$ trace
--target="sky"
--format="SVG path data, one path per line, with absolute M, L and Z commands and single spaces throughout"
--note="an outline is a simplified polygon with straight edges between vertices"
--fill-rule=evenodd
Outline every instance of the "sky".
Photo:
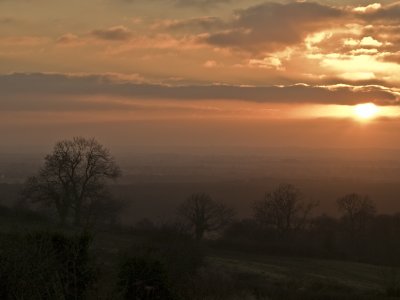
M 399 148 L 400 110 L 400 1 L 283 1 L 225 0 L 0 0 L 0 147 L 0 151 L 18 151 L 46 147 L 57 140 L 78 135 L 93 136 L 109 145 L 120 148 L 186 146 L 243 146 L 366 147 Z M 357 105 L 373 102 L 374 108 L 362 106 Z

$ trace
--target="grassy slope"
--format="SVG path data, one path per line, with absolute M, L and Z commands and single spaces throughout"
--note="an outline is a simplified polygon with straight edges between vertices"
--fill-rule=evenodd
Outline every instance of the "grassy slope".
M 340 261 L 303 258 L 282 257 L 251 254 L 232 252 L 219 252 L 208 257 L 210 263 L 227 269 L 235 273 L 245 273 L 259 276 L 269 280 L 276 280 L 285 279 L 287 280 L 320 281 L 332 282 L 358 290 L 363 290 L 365 291 L 378 289 L 382 287 L 383 278 L 389 270 L 383 267 L 359 263 Z

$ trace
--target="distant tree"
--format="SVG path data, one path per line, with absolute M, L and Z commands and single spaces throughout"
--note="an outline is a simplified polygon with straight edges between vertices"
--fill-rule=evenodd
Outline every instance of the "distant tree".
M 221 230 L 231 222 L 234 215 L 234 211 L 223 204 L 215 201 L 207 194 L 203 193 L 196 193 L 198 194 L 193 194 L 182 203 L 178 209 L 178 214 L 190 227 L 193 231 L 196 239 L 201 240 L 204 236 L 205 233 Z
M 351 193 L 344 196 L 337 200 L 338 211 L 342 213 L 342 219 L 347 226 L 350 233 L 352 237 L 355 237 L 356 233 L 364 232 L 368 223 L 373 217 L 376 213 L 376 207 L 374 203 L 368 196 L 363 196 L 355 193 Z
M 320 247 L 319 250 L 322 251 L 325 255 L 329 255 L 333 254 L 336 249 L 337 245 L 337 233 L 339 228 L 339 222 L 337 219 L 326 214 L 322 214 L 322 215 L 312 218 L 311 222 L 310 235 L 311 239 L 312 239 L 311 243 Z
M 237 220 L 233 222 L 228 226 L 224 232 L 223 238 L 226 240 L 237 241 L 259 240 L 259 238 L 265 234 L 260 228 L 257 223 L 254 219 L 243 219 L 241 220 Z
M 86 226 L 100 225 L 105 226 L 112 226 L 117 224 L 119 219 L 120 214 L 123 209 L 126 205 L 125 201 L 119 199 L 115 199 L 108 190 L 104 190 L 104 192 L 101 196 L 99 192 L 99 198 L 96 199 L 96 201 L 92 201 L 89 205 L 85 207 L 84 214 L 84 220 Z
M 72 212 L 75 225 L 80 226 L 82 221 L 83 216 L 88 217 L 94 213 L 94 208 L 98 209 L 100 205 L 104 206 L 105 198 L 108 194 L 107 188 L 106 184 L 108 180 L 117 178 L 120 174 L 119 168 L 108 150 L 94 139 L 86 139 L 82 137 L 76 137 L 71 140 L 64 140 L 57 143 L 54 148 L 51 154 L 46 156 L 44 165 L 36 176 L 31 177 L 27 181 L 22 195 L 33 202 L 40 202 L 46 204 L 55 208 L 62 224 L 66 222 Z
M 306 202 L 303 197 L 299 189 L 289 184 L 281 184 L 274 190 L 266 194 L 264 199 L 254 203 L 254 216 L 256 220 L 263 228 L 276 230 L 280 235 L 285 236 L 289 235 L 291 232 L 302 229 L 306 225 L 309 215 L 313 209 L 317 206 L 317 202 Z

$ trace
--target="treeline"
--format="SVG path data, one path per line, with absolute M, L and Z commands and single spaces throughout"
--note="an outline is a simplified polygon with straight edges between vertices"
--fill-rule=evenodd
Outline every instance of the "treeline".
M 235 219 L 235 211 L 227 206 L 212 199 L 210 195 L 203 193 L 192 194 L 177 208 L 176 222 L 190 235 L 197 240 L 201 240 L 206 237 L 216 246 L 248 252 L 258 252 L 275 255 L 303 256 L 357 261 L 396 267 L 400 266 L 400 213 L 388 214 L 379 214 L 374 201 L 367 196 L 354 193 L 345 195 L 336 201 L 337 212 L 338 218 L 326 214 L 316 215 L 315 211 L 318 207 L 318 202 L 308 201 L 299 189 L 289 184 L 281 184 L 273 190 L 267 193 L 264 198 L 253 203 L 253 217 L 241 220 Z M 148 220 L 137 223 L 137 227 L 156 227 Z
M 400 259 L 398 255 L 400 248 L 400 213 L 388 214 L 378 214 L 374 201 L 366 196 L 354 193 L 345 195 L 336 201 L 338 217 L 330 216 L 326 214 L 316 215 L 317 202 L 308 202 L 298 189 L 292 185 L 284 184 L 267 194 L 263 200 L 256 201 L 253 206 L 253 218 L 233 221 L 224 231 L 216 243 L 222 245 L 247 251 L 259 251 L 270 254 L 304 256 L 356 261 L 400 267 Z

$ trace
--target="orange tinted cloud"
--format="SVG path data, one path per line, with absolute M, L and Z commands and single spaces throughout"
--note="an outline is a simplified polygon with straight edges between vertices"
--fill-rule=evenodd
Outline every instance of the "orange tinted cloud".
M 129 29 L 124 26 L 119 25 L 121 26 L 116 26 L 104 29 L 96 29 L 90 32 L 90 34 L 94 37 L 105 40 L 114 41 L 124 41 L 128 40 L 132 37 L 132 33 Z
M 374 102 L 381 105 L 395 105 L 399 103 L 400 97 L 400 91 L 377 86 L 355 86 L 343 85 L 321 86 L 311 86 L 302 84 L 286 86 L 261 86 L 203 85 L 185 85 L 175 86 L 138 82 L 119 78 L 113 75 L 72 75 L 35 73 L 37 74 L 20 74 L 0 75 L 0 96 L 3 100 L 0 104 L 2 110 L 85 110 L 129 109 L 133 107 L 128 99 L 138 99 L 143 101 L 147 99 L 177 101 L 188 103 L 196 101 L 202 101 L 203 105 L 213 101 L 238 101 L 258 103 L 295 104 L 333 104 L 350 105 L 367 102 Z M 103 97 L 106 101 L 87 101 L 86 97 L 95 96 Z M 115 101 L 115 98 L 122 98 L 128 101 Z
M 330 26 L 330 22 L 342 17 L 344 12 L 338 9 L 316 3 L 302 2 L 295 2 L 284 4 L 267 2 L 262 4 L 250 7 L 236 12 L 232 21 L 227 24 L 227 29 L 219 32 L 212 33 L 204 40 L 212 45 L 242 49 L 259 52 L 278 49 L 302 42 L 307 35 Z
M 0 73 L 18 71 L 97 73 L 114 73 L 137 74 L 151 82 L 188 83 L 210 85 L 214 84 L 264 86 L 283 85 L 287 86 L 304 83 L 314 86 L 338 84 L 363 85 L 374 84 L 393 88 L 400 87 L 399 71 L 400 33 L 399 4 L 386 1 L 377 4 L 357 1 L 319 1 L 315 2 L 297 1 L 288 2 L 278 1 L 266 1 L 257 5 L 252 1 L 229 1 L 230 5 L 207 11 L 184 8 L 171 12 L 167 4 L 183 4 L 183 1 L 163 0 L 149 2 L 135 1 L 120 1 L 116 4 L 100 1 L 86 21 L 66 11 L 66 17 L 55 22 L 43 17 L 37 11 L 30 21 L 31 27 L 19 27 L 0 39 L 0 45 L 6 45 L 0 51 Z M 28 39 L 31 30 L 42 28 L 43 40 Z M 192 0 L 185 3 L 207 6 L 211 1 Z M 33 6 L 31 2 L 18 1 L 19 5 Z M 89 7 L 92 0 L 87 0 L 85 7 Z M 17 20 L 23 19 L 22 15 L 16 15 Z M 15 2 L 2 1 L 10 5 Z M 107 16 L 102 15 L 104 11 L 108 12 Z M 41 5 L 49 1 L 42 0 Z M 0 20 L 8 18 L 0 16 Z

